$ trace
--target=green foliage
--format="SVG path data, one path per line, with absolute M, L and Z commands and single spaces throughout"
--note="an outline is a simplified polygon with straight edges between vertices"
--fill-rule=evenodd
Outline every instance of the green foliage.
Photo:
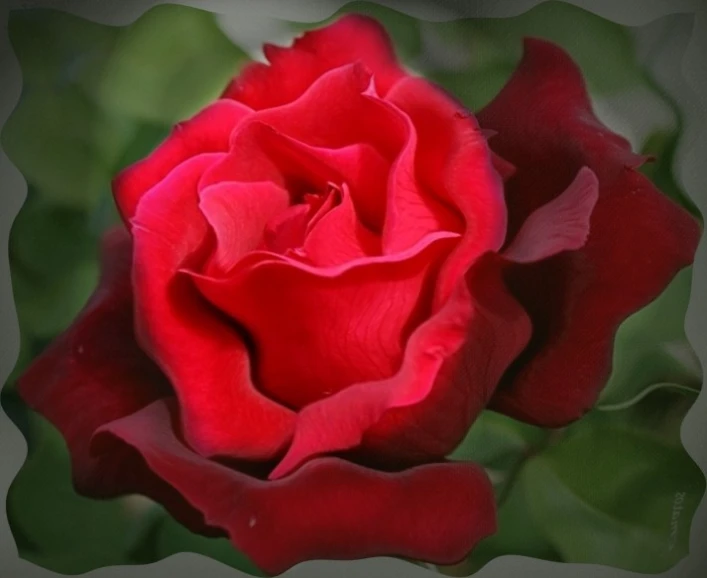
M 161 5 L 151 9 L 134 23 L 121 32 L 107 58 L 98 65 L 92 67 L 89 73 L 89 91 L 103 108 L 149 122 L 174 123 L 188 116 L 218 96 L 245 57 L 245 53 L 229 41 L 217 25 L 213 13 L 176 5 Z
M 628 30 L 620 25 L 564 2 L 548 1 L 516 17 L 488 19 L 463 19 L 446 22 L 425 22 L 423 32 L 436 45 L 440 45 L 463 58 L 463 65 L 449 66 L 443 52 L 438 59 L 427 59 L 423 72 L 456 95 L 472 110 L 477 110 L 487 104 L 506 82 L 521 58 L 523 37 L 536 37 L 553 41 L 567 50 L 583 71 L 590 91 L 595 94 L 610 94 L 641 83 L 644 73 L 636 61 L 632 38 Z
M 44 420 L 32 416 L 25 424 L 26 436 L 31 441 L 27 461 L 10 487 L 7 505 L 13 532 L 19 533 L 27 546 L 21 553 L 23 557 L 52 571 L 71 574 L 83 573 L 99 567 L 121 563 L 125 559 L 132 522 L 121 501 L 98 501 L 82 497 L 75 492 L 72 484 L 68 454 L 61 435 Z
M 612 374 L 599 399 L 598 407 L 604 409 L 620 407 L 634 399 L 638 400 L 645 389 L 664 382 L 676 384 L 698 391 L 702 382 L 701 367 L 686 337 L 684 327 L 692 278 L 692 268 L 686 268 L 677 275 L 662 294 L 650 304 L 624 321 L 617 332 L 615 341 Z

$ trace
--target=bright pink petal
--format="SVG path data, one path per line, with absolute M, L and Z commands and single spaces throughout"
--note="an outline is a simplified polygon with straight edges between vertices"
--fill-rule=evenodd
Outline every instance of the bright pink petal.
M 261 243 L 266 226 L 271 219 L 288 208 L 290 200 L 289 193 L 284 189 L 270 182 L 253 182 L 249 183 L 226 182 L 212 185 L 199 192 L 199 207 L 215 234 L 216 246 L 209 260 L 206 271 L 211 275 L 227 273 L 246 253 L 256 249 Z
M 387 100 L 406 113 L 414 124 L 418 142 L 415 163 L 417 177 L 424 191 L 436 195 L 440 201 L 455 209 L 463 224 L 464 234 L 454 252 L 442 269 L 435 299 L 435 309 L 439 308 L 447 299 L 460 279 L 480 255 L 500 248 L 506 236 L 506 211 L 501 178 L 494 168 L 490 151 L 484 136 L 472 115 L 441 90 L 423 79 L 410 77 L 400 82 L 389 93 Z
M 316 30 L 308 31 L 289 48 L 266 45 L 264 51 L 270 64 L 252 63 L 233 80 L 222 96 L 238 100 L 257 110 L 278 106 L 294 101 L 318 78 L 328 70 L 359 61 L 373 72 L 378 93 L 384 96 L 394 83 L 405 75 L 396 58 L 392 44 L 384 28 L 374 19 L 359 14 L 351 14 L 340 18 L 336 22 Z
M 599 180 L 599 197 L 592 213 L 589 239 L 581 249 L 563 253 L 537 263 L 516 265 L 509 270 L 508 285 L 531 316 L 535 334 L 526 350 L 507 373 L 491 407 L 518 419 L 550 427 L 562 426 L 580 417 L 591 408 L 610 373 L 614 335 L 620 322 L 655 298 L 679 270 L 692 262 L 700 231 L 697 222 L 634 169 L 645 159 L 631 152 L 629 143 L 601 124 L 593 113 L 580 71 L 564 51 L 547 41 L 527 39 L 522 62 L 502 92 L 477 116 L 482 126 L 498 132 L 490 142 L 496 152 L 516 166 L 517 172 L 506 184 L 506 196 L 509 209 L 509 237 L 513 238 L 533 212 L 552 201 L 566 189 L 584 165 L 593 171 Z
M 377 461 L 392 463 L 424 461 L 444 457 L 459 444 L 473 421 L 491 396 L 500 377 L 530 338 L 530 325 L 524 311 L 508 294 L 501 279 L 501 261 L 491 255 L 472 268 L 440 311 L 417 328 L 409 338 L 400 370 L 388 379 L 358 384 L 304 408 L 299 412 L 293 441 L 286 455 L 271 474 L 273 479 L 286 475 L 306 460 L 321 454 L 356 448 L 363 443 L 363 453 Z
M 437 233 L 406 252 L 390 257 L 363 258 L 338 266 L 324 268 L 311 266 L 266 254 L 261 261 L 241 266 L 228 278 L 216 279 L 195 275 L 195 282 L 208 299 L 244 327 L 253 339 L 257 353 L 257 382 L 261 390 L 291 407 L 300 407 L 358 382 L 387 377 L 397 371 L 402 355 L 402 348 L 411 329 L 427 315 L 430 287 L 436 270 L 456 240 L 452 234 Z
M 118 174 L 112 184 L 115 200 L 122 217 L 126 224 L 132 218 L 140 198 L 181 162 L 198 154 L 214 152 L 223 152 L 228 150 L 230 134 L 243 118 L 253 112 L 245 106 L 231 100 L 218 100 L 201 111 L 192 118 L 176 125 L 166 140 L 161 144 L 147 157 L 131 165 Z
M 260 569 L 274 576 L 300 562 L 319 559 L 356 559 L 379 556 L 401 556 L 442 564 L 455 563 L 464 558 L 477 543 L 496 530 L 495 509 L 492 486 L 481 468 L 469 463 L 447 463 L 426 465 L 398 473 L 384 473 L 368 469 L 334 458 L 315 460 L 287 479 L 276 482 L 259 480 L 193 453 L 176 438 L 172 429 L 174 407 L 159 401 L 138 413 L 107 425 L 94 440 L 94 446 L 108 448 L 126 444 L 139 452 L 148 468 L 177 491 L 202 514 L 209 525 L 225 530 L 235 547 L 246 554 Z
M 261 395 L 252 385 L 249 353 L 241 335 L 206 303 L 186 276 L 176 274 L 181 267 L 198 263 L 207 237 L 208 225 L 198 206 L 197 183 L 206 169 L 221 158 L 222 154 L 204 154 L 185 161 L 142 198 L 133 220 L 135 251 L 133 277 L 136 305 L 136 322 L 140 342 L 168 375 L 180 401 L 186 438 L 192 447 L 206 456 L 221 455 L 239 458 L 264 459 L 276 454 L 288 440 L 293 422 L 292 412 Z
M 506 259 L 523 264 L 542 260 L 555 255 L 563 251 L 580 249 L 585 244 L 590 232 L 590 217 L 598 198 L 599 183 L 595 175 L 590 169 L 583 167 L 566 190 L 557 197 L 530 214 L 508 248 L 503 253 Z

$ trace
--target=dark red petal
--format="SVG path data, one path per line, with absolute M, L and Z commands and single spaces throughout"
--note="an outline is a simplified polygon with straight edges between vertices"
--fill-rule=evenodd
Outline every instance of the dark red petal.
M 396 371 L 401 360 L 402 348 L 411 329 L 428 313 L 430 297 L 429 292 L 434 273 L 456 240 L 453 234 L 437 233 L 406 252 L 390 257 L 363 258 L 338 266 L 314 267 L 265 252 L 258 262 L 254 253 L 227 278 L 194 277 L 196 284 L 210 301 L 248 330 L 258 354 L 257 376 L 259 388 L 274 398 L 293 407 L 300 407 L 358 382 L 387 377 Z
M 143 194 L 168 174 L 172 169 L 185 160 L 200 153 L 221 152 L 228 150 L 230 134 L 242 119 L 253 112 L 240 103 L 224 99 L 214 102 L 190 119 L 176 125 L 167 139 L 148 156 L 124 169 L 113 181 L 112 186 L 117 206 L 124 221 L 128 223 L 133 216 L 137 205 Z
M 415 160 L 415 168 L 418 179 L 425 191 L 435 195 L 457 211 L 463 221 L 464 233 L 457 247 L 442 269 L 435 299 L 435 309 L 441 307 L 461 278 L 480 255 L 500 249 L 506 236 L 506 211 L 503 194 L 503 182 L 494 167 L 486 139 L 472 115 L 439 88 L 420 78 L 411 78 L 398 82 L 386 99 L 411 117 L 417 136 L 418 147 Z
M 435 459 L 445 456 L 461 442 L 470 425 L 489 399 L 502 373 L 527 343 L 530 333 L 529 321 L 524 311 L 507 293 L 500 276 L 502 261 L 494 254 L 488 254 L 458 284 L 449 300 L 439 312 L 418 327 L 409 338 L 400 370 L 389 379 L 358 384 L 306 407 L 299 413 L 294 438 L 287 454 L 271 474 L 272 479 L 285 475 L 309 458 L 328 452 L 357 448 L 363 440 L 363 451 L 377 459 L 387 458 L 391 463 Z
M 620 322 L 655 298 L 679 270 L 692 262 L 700 231 L 698 223 L 634 169 L 644 160 L 632 152 L 628 142 L 602 125 L 594 115 L 580 70 L 563 50 L 547 41 L 527 39 L 522 62 L 504 89 L 478 116 L 481 126 L 498 132 L 490 142 L 496 152 L 516 166 L 518 172 L 506 183 L 510 237 L 514 236 L 532 212 L 554 199 L 569 185 L 583 165 L 595 172 L 599 182 L 599 197 L 591 218 L 589 238 L 583 248 L 536 263 L 514 265 L 507 278 L 511 290 L 532 317 L 534 335 L 528 347 L 507 374 L 490 406 L 515 418 L 550 427 L 562 426 L 580 417 L 593 405 L 610 372 L 614 335 Z
M 180 402 L 186 438 L 189 444 L 205 456 L 220 455 L 246 459 L 264 459 L 274 456 L 288 440 L 295 417 L 290 411 L 261 395 L 251 381 L 249 352 L 240 334 L 204 301 L 187 276 L 176 274 L 180 268 L 193 263 L 207 238 L 208 225 L 198 206 L 197 184 L 206 169 L 222 158 L 222 154 L 201 154 L 182 163 L 142 198 L 133 220 L 135 255 L 133 270 L 137 333 L 141 343 L 170 378 Z
M 302 561 L 321 559 L 356 559 L 379 556 L 401 556 L 441 564 L 455 563 L 464 558 L 477 543 L 496 530 L 495 507 L 492 487 L 483 470 L 471 463 L 448 463 L 427 465 L 392 474 L 371 470 L 334 458 L 316 459 L 291 476 L 278 482 L 262 481 L 203 458 L 179 442 L 171 427 L 174 405 L 157 402 L 138 413 L 107 425 L 94 440 L 96 446 L 110 447 L 122 442 L 136 449 L 153 472 L 176 490 L 203 515 L 208 525 L 225 529 L 234 545 L 264 571 L 276 576 Z
M 106 423 L 133 413 L 157 399 L 170 393 L 169 384 L 157 367 L 138 346 L 133 332 L 133 301 L 130 278 L 132 242 L 125 229 L 115 229 L 104 236 L 102 251 L 102 272 L 98 287 L 83 310 L 68 329 L 56 338 L 30 366 L 18 381 L 18 391 L 27 404 L 46 418 L 61 432 L 70 450 L 74 480 L 79 491 L 99 495 L 103 494 L 102 479 L 110 474 L 110 465 L 89 455 L 89 439 L 95 430 Z
M 281 105 L 294 101 L 319 77 L 328 70 L 359 61 L 373 72 L 378 93 L 384 96 L 396 81 L 405 76 L 405 72 L 398 64 L 392 44 L 384 28 L 374 19 L 359 14 L 350 14 L 342 17 L 332 24 L 316 30 L 309 31 L 295 41 L 291 49 L 267 45 L 263 49 L 270 64 L 252 63 L 233 80 L 222 96 L 238 100 L 257 110 Z

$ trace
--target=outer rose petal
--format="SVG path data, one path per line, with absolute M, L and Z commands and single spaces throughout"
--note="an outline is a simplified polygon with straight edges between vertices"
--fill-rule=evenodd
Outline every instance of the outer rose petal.
M 107 452 L 121 442 L 137 450 L 150 470 L 175 489 L 199 511 L 209 525 L 226 531 L 235 547 L 243 551 L 261 570 L 278 575 L 299 562 L 316 559 L 351 559 L 389 555 L 404 556 L 440 564 L 457 563 L 481 540 L 496 530 L 493 490 L 482 469 L 472 464 L 431 464 L 392 475 L 371 470 L 334 458 L 315 460 L 287 479 L 276 482 L 259 480 L 193 453 L 175 437 L 171 422 L 175 415 L 175 406 L 158 401 L 138 413 L 106 425 L 94 440 L 95 448 Z
M 676 272 L 691 262 L 700 233 L 696 220 L 653 187 L 650 181 L 634 170 L 642 159 L 630 151 L 629 143 L 603 126 L 594 116 L 580 71 L 565 52 L 547 41 L 528 39 L 521 64 L 503 90 L 478 116 L 482 126 L 499 132 L 490 142 L 496 151 L 518 168 L 506 187 L 511 237 L 518 231 L 530 213 L 555 198 L 585 165 L 599 177 L 599 198 L 592 214 L 590 236 L 584 248 L 536 263 L 513 266 L 508 275 L 509 286 L 533 319 L 534 335 L 528 347 L 507 374 L 490 407 L 516 418 L 547 427 L 564 426 L 590 409 L 610 373 L 613 341 L 617 326 L 630 314 L 646 305 L 662 291 Z
M 266 44 L 264 51 L 271 65 L 253 63 L 246 68 L 231 83 L 223 94 L 223 98 L 232 98 L 244 103 L 256 110 L 278 106 L 295 100 L 320 76 L 328 70 L 356 62 L 361 62 L 374 73 L 377 92 L 383 96 L 394 83 L 406 74 L 397 62 L 392 44 L 384 28 L 374 19 L 362 15 L 352 14 L 340 18 L 335 22 L 322 28 L 306 32 L 302 37 L 295 40 L 292 48 L 284 48 Z
M 150 481 L 136 474 L 139 459 L 132 453 L 92 454 L 89 450 L 89 442 L 94 432 L 105 424 L 133 413 L 162 397 L 171 395 L 171 389 L 163 374 L 138 346 L 133 332 L 133 302 L 130 275 L 132 256 L 132 242 L 126 230 L 115 229 L 104 236 L 102 254 L 102 273 L 98 288 L 72 325 L 38 357 L 18 381 L 19 393 L 28 405 L 47 419 L 59 430 L 66 442 L 70 453 L 74 485 L 81 494 L 95 498 L 109 498 L 116 494 L 115 479 L 129 472 L 143 490 L 158 491 L 177 518 L 193 530 L 214 534 L 205 529 L 200 514 L 192 509 L 172 488 L 157 480 Z
M 241 335 L 204 301 L 186 276 L 176 274 L 179 269 L 195 260 L 207 239 L 207 222 L 198 207 L 197 182 L 206 169 L 224 155 L 204 154 L 185 161 L 142 198 L 132 222 L 135 253 L 133 272 L 137 332 L 142 346 L 158 363 L 169 377 L 181 404 L 186 440 L 199 452 L 208 456 L 220 455 L 246 459 L 266 459 L 275 455 L 288 440 L 295 417 L 289 410 L 262 396 L 251 382 L 249 353 Z
M 136 207 L 143 194 L 167 175 L 172 169 L 185 160 L 201 153 L 222 152 L 228 150 L 229 138 L 232 131 L 242 119 L 253 112 L 241 103 L 225 100 L 218 100 L 201 111 L 192 118 L 176 125 L 166 140 L 162 143 L 147 157 L 131 165 L 118 174 L 112 183 L 113 191 L 118 208 L 123 219 L 127 224 L 133 216 Z

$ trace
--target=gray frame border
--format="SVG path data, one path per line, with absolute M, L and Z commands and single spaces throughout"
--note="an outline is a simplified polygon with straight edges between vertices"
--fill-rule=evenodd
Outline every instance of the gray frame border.
M 694 27 L 680 70 L 663 68 L 656 71 L 685 111 L 686 129 L 678 152 L 677 177 L 703 214 L 707 215 L 707 165 L 703 160 L 707 146 L 707 67 L 699 56 L 707 54 L 707 3 L 696 0 L 563 0 L 624 25 L 639 26 L 673 14 L 694 15 Z M 78 0 L 9 0 L 0 10 L 0 25 L 3 31 L 0 48 L 0 127 L 4 124 L 18 102 L 21 89 L 21 72 L 6 33 L 9 10 L 27 8 L 55 8 L 98 22 L 113 25 L 127 25 L 155 4 L 178 3 L 223 14 L 254 14 L 254 0 Z M 19 331 L 9 275 L 8 244 L 10 228 L 26 196 L 26 184 L 21 174 L 0 148 L 0 327 L 4 328 L 0 347 L 0 383 L 4 383 L 16 361 L 19 351 Z M 427 20 L 447 20 L 457 17 L 510 17 L 525 12 L 544 0 L 430 0 L 374 0 L 381 4 Z M 479 578 L 523 576 L 562 577 L 568 572 L 581 578 L 627 578 L 645 575 L 600 565 L 555 563 L 508 554 L 494 560 L 474 575 Z M 150 565 L 105 567 L 84 574 L 92 578 L 146 578 L 163 575 L 178 578 L 200 574 L 220 578 L 249 575 L 197 554 L 181 553 Z M 303 578 L 311 576 L 380 577 L 402 575 L 421 578 L 431 576 L 428 570 L 391 558 L 374 558 L 360 561 L 314 561 L 302 563 L 283 574 L 287 578 Z M 707 368 L 707 334 L 700 327 L 700 321 L 707 321 L 707 299 L 697 296 L 707 296 L 707 243 L 703 237 L 695 260 L 692 291 L 686 325 L 687 334 L 703 366 Z M 256 10 L 268 18 L 313 21 L 327 18 L 348 0 L 258 0 Z M 27 448 L 26 439 L 0 409 L 0 494 L 6 497 L 9 487 L 25 460 Z M 707 500 L 705 496 L 695 515 L 691 526 L 690 554 L 671 569 L 655 576 L 670 578 L 702 576 L 707 568 L 705 541 L 707 537 Z M 707 470 L 707 393 L 703 390 L 682 425 L 683 445 L 703 471 Z M 51 578 L 57 574 L 19 558 L 4 506 L 0 515 L 0 566 L 5 577 Z

